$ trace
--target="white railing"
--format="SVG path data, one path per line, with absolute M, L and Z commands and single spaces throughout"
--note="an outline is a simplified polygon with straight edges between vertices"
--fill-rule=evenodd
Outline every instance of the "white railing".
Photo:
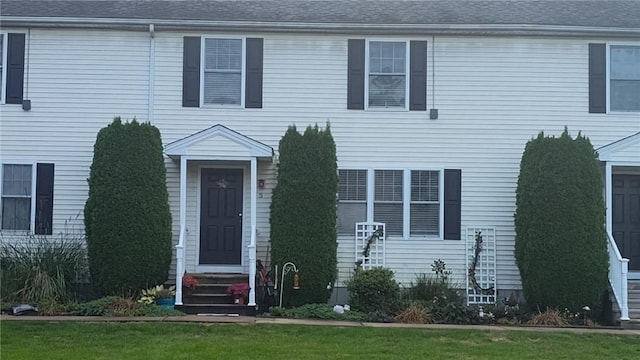
M 621 314 L 620 320 L 624 321 L 629 320 L 628 295 L 628 281 L 627 277 L 629 260 L 622 257 L 615 242 L 611 234 L 607 233 L 608 244 L 609 262 L 610 266 L 609 271 L 609 281 Z
M 185 272 L 185 263 L 184 259 L 185 255 L 184 246 L 186 229 L 181 227 L 179 237 L 179 242 L 176 246 L 176 286 L 175 305 L 182 305 L 182 282 L 183 276 Z

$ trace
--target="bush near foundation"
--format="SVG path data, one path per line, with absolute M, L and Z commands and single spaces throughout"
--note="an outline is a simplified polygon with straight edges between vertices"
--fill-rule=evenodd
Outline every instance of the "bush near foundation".
M 147 123 L 141 124 L 134 120 L 129 123 L 123 123 L 116 117 L 112 124 L 100 130 L 97 136 L 89 180 L 89 196 L 84 208 L 84 217 L 87 240 L 90 272 L 92 284 L 99 294 L 114 295 L 131 295 L 138 291 L 167 280 L 171 258 L 171 216 L 169 208 L 163 150 L 160 133 L 157 128 Z
M 597 156 L 588 138 L 579 135 L 573 140 L 566 129 L 559 138 L 545 137 L 543 133 L 527 143 L 521 162 L 516 194 L 515 228 L 516 232 L 515 255 L 520 272 L 524 293 L 530 309 L 565 308 L 577 313 L 585 306 L 595 309 L 599 309 L 601 297 L 607 286 L 608 262 L 603 195 L 602 175 Z
M 279 158 L 277 183 L 273 191 L 270 222 L 272 247 L 271 248 L 272 262 L 280 267 L 279 272 L 286 262 L 294 262 L 299 271 L 300 290 L 292 290 L 292 272 L 288 274 L 280 288 L 283 292 L 284 306 L 299 306 L 305 304 L 328 302 L 330 293 L 327 287 L 335 281 L 337 269 L 336 197 L 338 185 L 335 144 L 328 125 L 324 131 L 315 126 L 307 128 L 304 134 L 300 134 L 294 126 L 289 127 L 279 144 Z

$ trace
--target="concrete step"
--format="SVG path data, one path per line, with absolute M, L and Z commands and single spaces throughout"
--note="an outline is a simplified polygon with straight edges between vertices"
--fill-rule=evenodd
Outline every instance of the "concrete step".
M 640 280 L 628 280 L 628 289 L 631 290 L 640 290 Z
M 189 274 L 198 280 L 199 284 L 198 286 L 202 285 L 211 284 L 220 284 L 222 285 L 227 284 L 227 286 L 230 284 L 242 282 L 248 282 L 248 274 L 234 273 L 199 273 L 195 274 Z
M 176 306 L 175 308 L 188 314 L 237 314 L 241 316 L 251 315 L 255 315 L 255 310 L 252 306 L 251 308 L 246 305 L 230 304 L 185 304 L 180 306 Z

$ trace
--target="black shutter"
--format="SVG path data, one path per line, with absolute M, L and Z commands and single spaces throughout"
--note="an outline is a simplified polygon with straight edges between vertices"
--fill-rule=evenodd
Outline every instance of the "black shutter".
M 245 100 L 245 108 L 262 108 L 262 96 L 263 74 L 263 38 L 246 38 L 246 67 Z
M 183 52 L 183 94 L 182 107 L 199 107 L 200 93 L 200 69 L 201 47 L 201 37 L 184 37 Z
M 589 44 L 589 113 L 606 113 L 606 44 Z
M 365 70 L 365 39 L 348 39 L 348 90 L 347 109 L 364 109 L 364 92 Z
M 427 84 L 426 79 L 427 68 L 426 64 L 427 52 L 427 41 L 410 41 L 410 88 L 409 109 L 411 110 L 426 111 L 426 88 Z
M 35 234 L 46 235 L 51 235 L 52 233 L 53 192 L 54 184 L 54 164 L 48 163 L 37 163 L 36 182 L 36 202 L 35 225 Z
M 7 56 L 6 94 L 6 104 L 22 104 L 23 96 L 24 75 L 25 43 L 25 34 L 17 33 L 8 33 Z
M 457 169 L 444 169 L 444 240 L 461 240 L 461 170 Z

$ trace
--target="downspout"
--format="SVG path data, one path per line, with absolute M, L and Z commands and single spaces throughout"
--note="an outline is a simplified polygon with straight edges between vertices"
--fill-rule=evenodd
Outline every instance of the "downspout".
M 154 84 L 155 62 L 155 31 L 154 24 L 149 24 L 149 33 L 150 37 L 149 44 L 149 58 L 148 91 L 148 117 L 147 119 L 149 123 L 153 123 L 154 119 Z

